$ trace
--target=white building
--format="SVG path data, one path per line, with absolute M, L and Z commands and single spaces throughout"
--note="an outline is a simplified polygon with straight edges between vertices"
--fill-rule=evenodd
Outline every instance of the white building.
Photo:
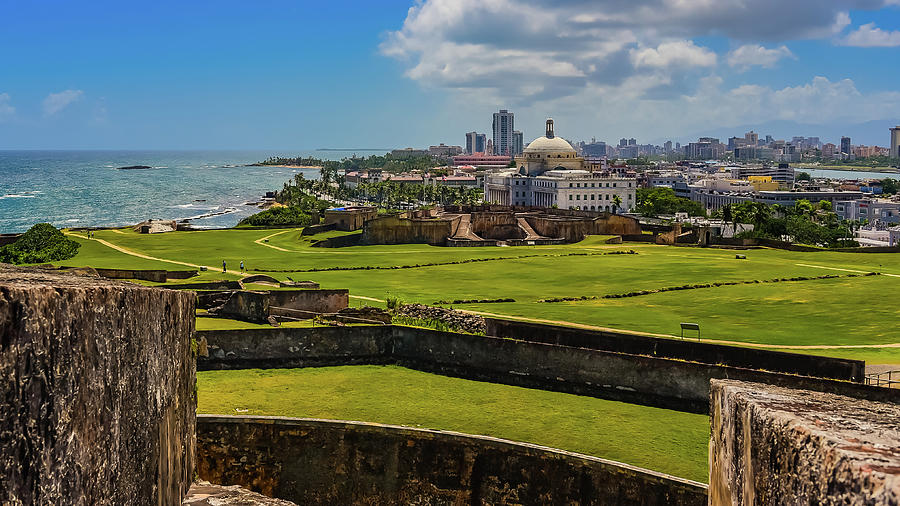
M 499 169 L 485 175 L 485 202 L 507 205 L 551 207 L 556 206 L 562 209 L 573 209 L 614 212 L 629 211 L 636 205 L 636 180 L 631 178 L 612 177 L 604 173 L 585 170 L 588 166 L 583 158 L 578 156 L 575 149 L 563 139 L 555 136 L 553 120 L 548 118 L 546 125 L 546 135 L 534 140 L 525 148 L 522 156 L 515 158 L 518 168 Z

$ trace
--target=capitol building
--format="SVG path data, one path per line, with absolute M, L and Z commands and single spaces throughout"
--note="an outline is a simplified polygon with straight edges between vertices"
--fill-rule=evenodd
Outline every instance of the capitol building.
M 610 176 L 600 164 L 588 164 L 566 140 L 555 136 L 553 119 L 547 119 L 545 135 L 534 140 L 525 148 L 523 154 L 515 158 L 516 167 L 497 169 L 486 175 L 484 186 L 486 203 L 520 206 L 550 207 L 555 206 L 561 209 L 570 209 L 613 212 L 628 212 L 636 205 L 636 183 L 634 179 Z M 620 204 L 616 207 L 615 196 L 619 196 Z

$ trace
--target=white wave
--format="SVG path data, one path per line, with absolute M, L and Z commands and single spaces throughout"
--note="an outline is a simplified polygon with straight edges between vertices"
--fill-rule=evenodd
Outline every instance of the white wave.
M 7 195 L 0 196 L 0 199 L 15 198 L 35 198 L 36 196 L 37 195 L 17 194 L 5 194 Z

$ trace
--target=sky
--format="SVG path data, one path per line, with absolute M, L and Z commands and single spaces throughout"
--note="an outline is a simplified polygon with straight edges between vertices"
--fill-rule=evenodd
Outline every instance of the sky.
M 821 135 L 825 143 L 845 134 L 854 136 L 854 144 L 888 144 L 887 128 L 900 122 L 900 0 L 541 0 L 215 1 L 93 2 L 0 0 L 0 149 L 251 149 L 386 148 L 464 143 L 465 131 L 491 132 L 491 113 L 501 108 L 512 110 L 527 141 L 542 134 L 545 117 L 555 117 L 557 134 L 572 140 L 637 138 L 639 142 L 686 141 L 705 134 L 725 138 L 754 128 L 763 135 Z

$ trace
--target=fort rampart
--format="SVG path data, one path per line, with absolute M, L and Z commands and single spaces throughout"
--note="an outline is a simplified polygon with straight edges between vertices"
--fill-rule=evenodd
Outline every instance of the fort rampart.
M 195 371 L 190 342 L 194 329 L 194 295 L 178 291 L 154 289 L 92 277 L 81 277 L 34 270 L 6 270 L 0 271 L 0 405 L 0 504 L 179 504 L 192 481 L 194 464 Z
M 199 415 L 197 429 L 199 477 L 217 483 L 233 483 L 299 504 L 569 504 L 706 505 L 706 485 L 602 459 L 534 445 L 481 436 L 367 423 L 271 417 L 232 417 Z
M 847 381 L 813 377 L 674 358 L 523 341 L 512 339 L 441 332 L 402 326 L 353 326 L 336 328 L 204 331 L 198 333 L 212 350 L 208 357 L 201 357 L 198 362 L 199 369 L 232 369 L 252 367 L 294 367 L 370 363 L 394 363 L 421 370 L 472 379 L 586 395 L 698 413 L 708 413 L 709 379 L 730 378 L 881 400 L 900 399 L 900 391 L 874 388 Z M 734 357 L 746 351 L 741 348 L 733 348 Z

